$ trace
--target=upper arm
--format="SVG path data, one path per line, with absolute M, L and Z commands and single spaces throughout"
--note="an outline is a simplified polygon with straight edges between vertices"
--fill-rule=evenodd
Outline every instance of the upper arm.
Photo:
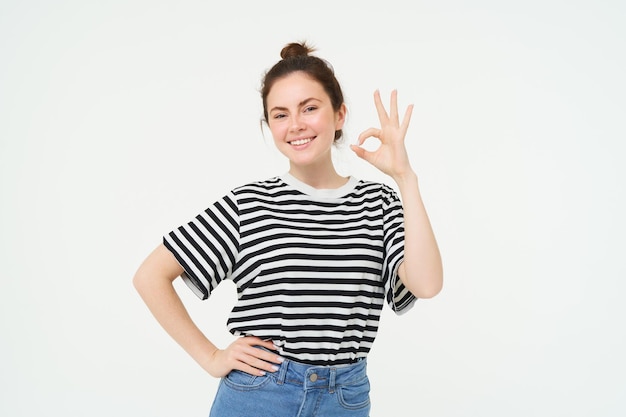
M 137 271 L 133 280 L 136 285 L 146 279 L 160 279 L 173 281 L 182 274 L 184 270 L 175 257 L 161 242 L 148 256 L 142 263 Z

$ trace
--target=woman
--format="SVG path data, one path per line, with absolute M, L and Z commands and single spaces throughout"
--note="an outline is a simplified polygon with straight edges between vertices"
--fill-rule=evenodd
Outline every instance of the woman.
M 347 111 L 342 92 L 331 67 L 304 43 L 291 43 L 281 50 L 281 59 L 265 75 L 261 92 L 265 119 L 278 149 L 289 159 L 289 173 L 236 188 L 198 215 L 195 219 L 164 236 L 163 241 L 139 267 L 133 282 L 148 307 L 166 331 L 212 376 L 222 378 L 210 415 L 215 416 L 334 416 L 368 416 L 370 408 L 366 358 L 374 340 L 384 302 L 399 314 L 411 308 L 416 298 L 431 298 L 442 288 L 442 266 L 439 251 L 404 144 L 412 109 L 410 105 L 400 121 L 395 90 L 392 95 L 388 114 L 377 91 L 373 96 L 382 127 L 366 129 L 351 150 L 395 180 L 400 197 L 387 185 L 339 175 L 332 164 L 331 147 L 341 137 Z M 228 330 L 239 338 L 223 350 L 214 345 L 193 323 L 171 283 L 179 276 L 204 300 L 223 279 L 231 279 L 237 286 L 238 300 L 228 319 Z M 378 138 L 381 146 L 373 152 L 360 147 L 368 137 Z

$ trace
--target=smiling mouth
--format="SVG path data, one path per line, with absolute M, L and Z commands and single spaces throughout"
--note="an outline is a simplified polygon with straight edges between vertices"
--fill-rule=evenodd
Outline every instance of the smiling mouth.
M 313 138 L 315 137 L 312 137 L 308 138 L 298 139 L 288 142 L 293 146 L 300 146 L 308 143 L 315 139 Z

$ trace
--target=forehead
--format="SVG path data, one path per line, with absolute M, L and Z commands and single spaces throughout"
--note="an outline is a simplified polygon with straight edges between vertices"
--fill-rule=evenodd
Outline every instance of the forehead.
M 329 100 L 328 96 L 320 83 L 305 73 L 298 71 L 277 80 L 272 86 L 267 97 L 267 103 L 270 108 L 276 105 L 283 105 L 291 103 L 298 103 L 305 99 L 311 98 L 315 98 L 319 100 Z

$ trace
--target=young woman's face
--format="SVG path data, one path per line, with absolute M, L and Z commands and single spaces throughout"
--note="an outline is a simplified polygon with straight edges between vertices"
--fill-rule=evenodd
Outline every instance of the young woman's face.
M 304 166 L 330 162 L 331 155 L 331 147 L 334 141 L 335 131 L 341 129 L 344 123 L 346 110 L 343 104 L 339 111 L 334 111 L 329 97 L 320 83 L 311 78 L 302 72 L 295 72 L 276 81 L 267 96 L 268 123 L 277 147 L 290 161 L 291 165 Z

